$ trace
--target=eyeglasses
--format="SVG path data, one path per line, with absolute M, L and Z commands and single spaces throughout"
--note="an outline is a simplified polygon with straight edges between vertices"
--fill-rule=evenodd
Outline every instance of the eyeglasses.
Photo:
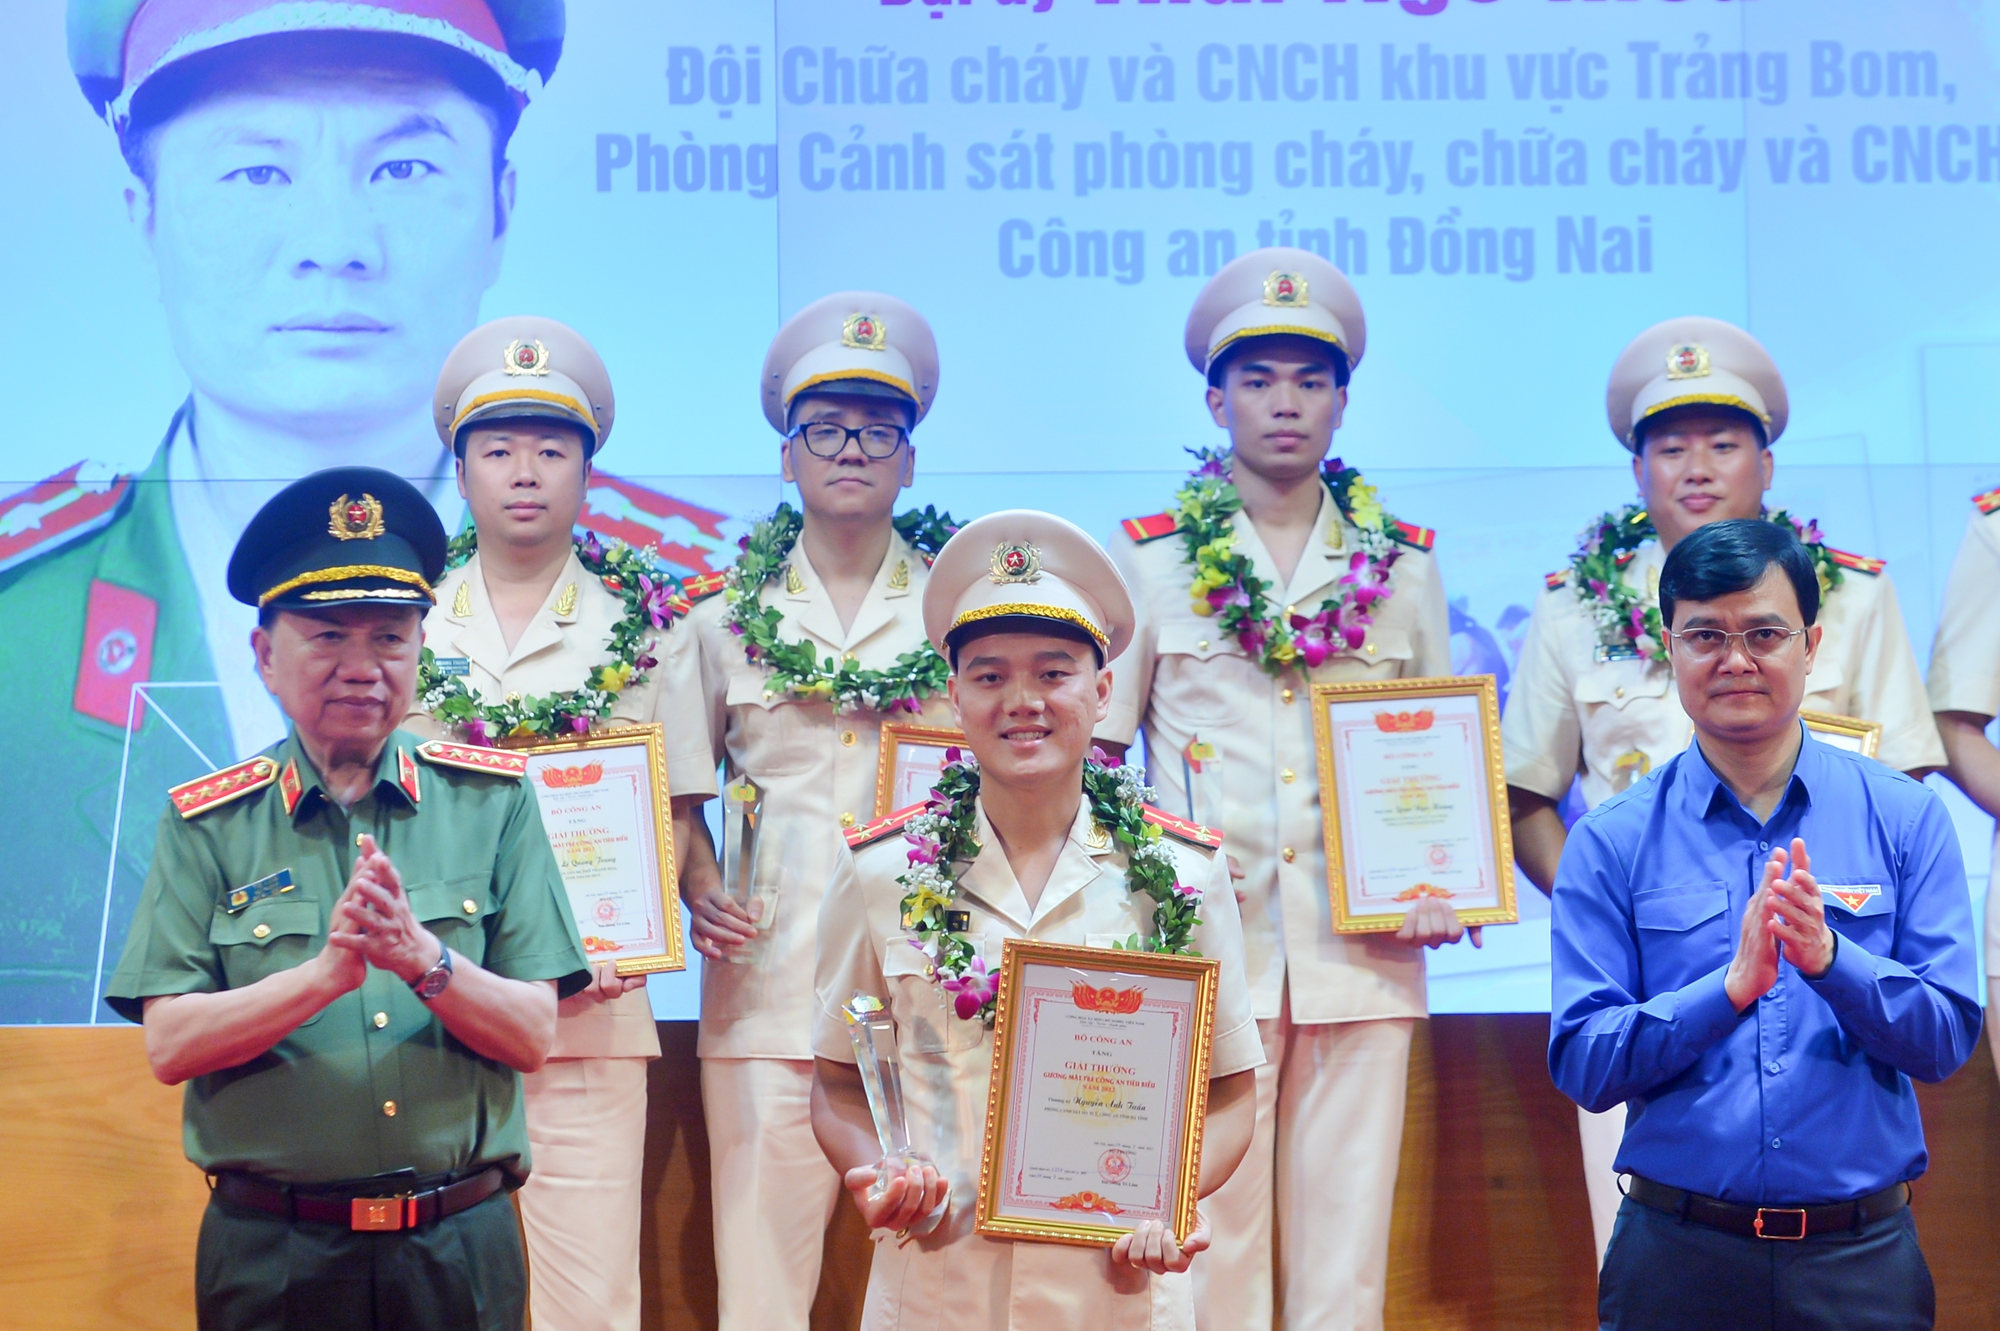
M 795 429 L 793 437 L 801 439 L 810 453 L 817 457 L 830 460 L 839 456 L 850 440 L 858 441 L 863 455 L 872 460 L 888 459 L 907 439 L 907 432 L 900 426 L 877 423 L 851 430 L 833 422 L 817 422 L 803 425 Z
M 1806 629 L 1794 630 L 1777 627 L 1761 627 L 1735 633 L 1711 629 L 1696 629 L 1681 633 L 1668 632 L 1667 637 L 1678 642 L 1689 658 L 1695 661 L 1712 661 L 1726 654 L 1731 640 L 1741 640 L 1747 653 L 1753 658 L 1761 660 L 1774 657 L 1786 648 L 1793 639 L 1805 635 Z

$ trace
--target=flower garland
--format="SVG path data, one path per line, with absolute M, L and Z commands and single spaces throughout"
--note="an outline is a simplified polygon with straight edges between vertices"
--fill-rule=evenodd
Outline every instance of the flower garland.
M 1189 449 L 1200 463 L 1177 494 L 1177 527 L 1196 573 L 1190 588 L 1194 614 L 1216 618 L 1221 631 L 1232 636 L 1270 675 L 1279 675 L 1303 662 L 1306 668 L 1316 667 L 1339 650 L 1358 650 L 1364 642 L 1374 606 L 1392 595 L 1390 571 L 1400 554 L 1391 535 L 1391 522 L 1373 487 L 1338 458 L 1323 463 L 1322 478 L 1341 512 L 1358 531 L 1358 546 L 1335 590 L 1310 616 L 1294 613 L 1283 619 L 1271 611 L 1270 585 L 1256 574 L 1252 560 L 1238 551 L 1233 519 L 1243 503 L 1229 476 L 1229 453 L 1219 450 Z
M 429 646 L 422 649 L 416 693 L 424 709 L 468 742 L 483 745 L 501 739 L 588 732 L 592 723 L 607 716 L 620 692 L 643 683 L 658 661 L 646 650 L 653 634 L 668 628 L 676 616 L 677 583 L 639 550 L 619 540 L 604 542 L 593 532 L 572 538 L 579 563 L 625 603 L 625 612 L 612 630 L 608 644 L 611 659 L 591 672 L 583 688 L 541 696 L 509 695 L 499 703 L 482 702 L 473 694 L 465 676 L 444 674 Z M 468 527 L 449 543 L 446 570 L 462 567 L 477 550 L 477 528 Z
M 743 642 L 746 660 L 768 668 L 767 697 L 783 694 L 807 700 L 831 700 L 838 711 L 865 710 L 922 712 L 922 698 L 943 692 L 949 676 L 949 664 L 927 643 L 898 657 L 893 666 L 880 670 L 863 669 L 851 660 L 820 659 L 810 641 L 785 642 L 778 635 L 784 612 L 761 602 L 761 589 L 780 576 L 804 526 L 801 513 L 782 503 L 769 517 L 759 520 L 739 543 L 741 554 L 728 574 L 726 624 Z M 896 516 L 893 526 L 906 541 L 929 561 L 960 524 L 928 506 Z
M 913 937 L 907 940 L 925 954 L 941 987 L 952 996 L 957 1017 L 992 1024 L 999 974 L 988 970 L 976 946 L 950 928 L 949 918 L 963 868 L 977 856 L 975 801 L 980 787 L 980 770 L 973 754 L 952 747 L 925 809 L 904 827 L 910 870 L 896 880 L 909 890 L 901 902 L 901 924 Z M 1128 855 L 1127 889 L 1153 898 L 1153 936 L 1130 936 L 1123 949 L 1195 956 L 1189 945 L 1202 897 L 1201 889 L 1180 884 L 1174 854 L 1163 844 L 1161 828 L 1145 820 L 1144 807 L 1155 795 L 1136 768 L 1114 762 L 1095 748 L 1081 779 L 1092 817 Z
M 1618 511 L 1605 513 L 1579 534 L 1579 549 L 1571 556 L 1569 582 L 1597 622 L 1601 647 L 1607 652 L 1657 662 L 1667 661 L 1666 638 L 1655 592 L 1632 588 L 1622 573 L 1640 547 L 1658 538 L 1656 530 L 1643 506 L 1630 503 Z M 1843 572 L 1823 543 L 1816 519 L 1802 524 L 1782 509 L 1763 511 L 1763 519 L 1792 529 L 1811 556 L 1823 596 L 1842 584 Z

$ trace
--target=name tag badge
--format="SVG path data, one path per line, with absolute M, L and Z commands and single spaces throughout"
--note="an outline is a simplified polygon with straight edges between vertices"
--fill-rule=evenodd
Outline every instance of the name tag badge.
M 1593 657 L 1595 663 L 1600 664 L 1639 659 L 1639 653 L 1636 647 L 1629 644 L 1621 644 L 1616 646 L 1600 645 L 1594 650 Z
M 448 677 L 464 677 L 470 674 L 469 657 L 460 657 L 434 656 L 434 664 L 440 673 Z
M 226 899 L 226 913 L 233 915 L 259 901 L 274 896 L 294 892 L 294 884 L 291 871 L 287 868 L 247 885 L 231 890 Z
M 1881 895 L 1882 889 L 1880 885 L 1866 884 L 1849 884 L 1833 885 L 1821 884 L 1822 896 L 1837 902 L 1852 913 L 1859 914 L 1870 900 Z

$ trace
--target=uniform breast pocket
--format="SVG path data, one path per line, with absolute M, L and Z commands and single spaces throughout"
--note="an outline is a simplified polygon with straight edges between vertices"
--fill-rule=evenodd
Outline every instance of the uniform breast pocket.
M 236 914 L 217 914 L 212 918 L 209 936 L 219 955 L 229 988 L 240 988 L 311 959 L 320 947 L 321 913 L 319 903 L 309 900 L 266 900 Z
M 1726 911 L 1729 902 L 1725 883 L 1718 880 L 1699 884 L 1676 884 L 1637 893 L 1632 900 L 1634 922 L 1639 931 L 1639 945 L 1649 991 L 1676 988 L 1711 970 L 1730 952 L 1730 941 Z
M 1820 887 L 1827 923 L 1836 933 L 1875 955 L 1887 955 L 1892 947 L 1895 916 L 1895 896 L 1893 885 L 1879 882 L 1830 882 L 1821 880 Z
M 885 944 L 882 970 L 888 993 L 886 997 L 897 1025 L 899 1048 L 918 1054 L 954 1053 L 978 1047 L 986 1030 L 979 1018 L 960 1019 L 953 1010 L 950 997 L 930 974 L 928 958 L 901 937 L 893 937 Z
M 1158 626 L 1156 677 L 1152 688 L 1153 706 L 1171 713 L 1175 721 L 1191 728 L 1227 726 L 1243 721 L 1249 695 L 1245 673 L 1257 669 L 1234 638 L 1222 633 L 1218 626 L 1203 623 L 1167 622 Z
M 811 722 L 806 710 L 810 704 L 764 695 L 769 679 L 764 671 L 746 666 L 731 672 L 724 701 L 731 710 L 731 727 L 737 731 L 733 745 L 746 772 L 771 776 L 794 775 L 811 769 L 816 755 L 810 736 Z
M 486 919 L 491 912 L 490 879 L 484 875 L 469 876 L 407 885 L 406 890 L 413 914 L 443 944 L 476 964 L 483 963 Z

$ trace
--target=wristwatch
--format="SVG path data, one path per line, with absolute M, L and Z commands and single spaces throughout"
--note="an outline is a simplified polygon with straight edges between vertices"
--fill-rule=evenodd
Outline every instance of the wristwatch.
M 441 948 L 441 956 L 435 964 L 409 985 L 420 1000 L 428 1001 L 443 993 L 451 981 L 453 974 L 450 950 L 447 946 Z

